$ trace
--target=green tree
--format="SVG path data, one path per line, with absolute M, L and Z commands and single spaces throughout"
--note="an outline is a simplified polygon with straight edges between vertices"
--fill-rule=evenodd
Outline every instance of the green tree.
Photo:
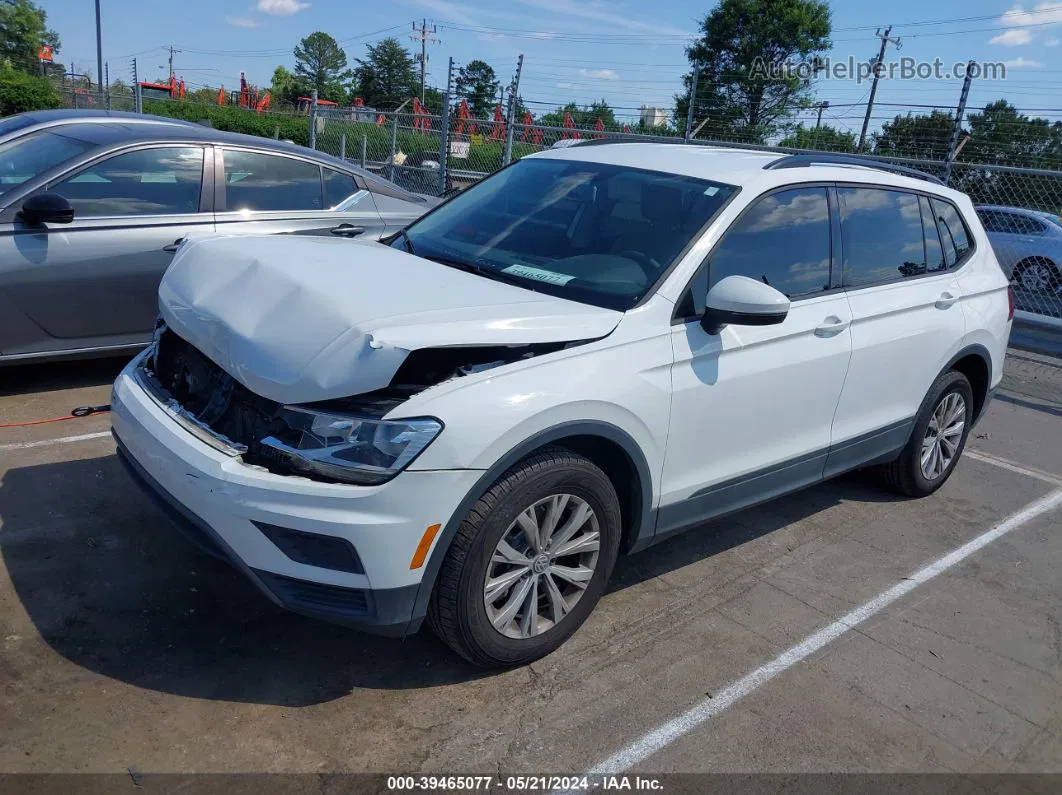
M 39 71 L 38 51 L 41 44 L 51 45 L 54 51 L 59 51 L 60 43 L 58 35 L 47 27 L 47 13 L 29 0 L 0 0 L 0 64 L 8 63 L 17 70 L 36 75 Z
M 695 123 L 709 117 L 712 131 L 733 131 L 752 141 L 761 141 L 779 129 L 794 112 L 808 104 L 813 74 L 810 69 L 795 69 L 798 64 L 809 64 L 829 49 L 831 24 L 829 6 L 821 0 L 721 0 L 720 4 L 703 19 L 699 39 L 685 50 L 692 69 L 684 78 L 685 92 L 676 96 L 675 116 L 682 124 L 687 117 L 693 68 L 700 67 L 694 112 Z
M 953 116 L 949 112 L 933 110 L 930 114 L 917 114 L 897 115 L 894 119 L 883 124 L 880 131 L 873 135 L 873 153 L 878 155 L 904 157 L 932 160 L 943 160 L 947 155 L 954 124 Z
M 341 102 L 345 97 L 345 83 L 350 80 L 351 73 L 347 68 L 347 56 L 333 37 L 326 33 L 317 31 L 304 38 L 294 49 L 295 65 L 294 74 L 303 84 L 307 90 L 317 89 L 319 99 Z
M 496 74 L 492 67 L 482 60 L 474 60 L 459 68 L 454 84 L 457 102 L 465 98 L 474 117 L 487 118 L 491 116 L 497 103 L 499 84 Z
M 368 47 L 365 59 L 355 59 L 358 65 L 354 71 L 356 93 L 363 98 L 367 106 L 385 110 L 394 109 L 415 95 L 419 97 L 419 82 L 412 57 L 395 38 L 388 38 Z
M 52 83 L 47 79 L 17 71 L 9 65 L 3 63 L 0 67 L 0 117 L 28 111 L 58 108 L 61 104 L 61 97 Z
M 841 131 L 826 125 L 818 127 L 806 127 L 799 125 L 788 135 L 779 142 L 779 146 L 797 149 L 836 152 L 855 152 L 857 143 L 855 134 L 851 132 Z
M 566 115 L 570 114 L 576 127 L 584 129 L 592 129 L 599 118 L 607 129 L 618 129 L 622 126 L 616 120 L 613 111 L 606 101 L 603 99 L 588 106 L 580 107 L 575 103 L 569 103 L 548 114 L 544 114 L 539 120 L 540 125 L 562 127 Z
M 1051 122 L 1042 118 L 1031 118 L 1023 114 L 1005 100 L 1001 99 L 985 106 L 981 112 L 970 114 L 967 119 L 971 137 L 961 154 L 962 159 L 974 162 L 1057 169 L 1062 167 L 1062 122 Z
M 283 66 L 277 66 L 273 73 L 270 88 L 271 102 L 275 104 L 287 104 L 294 105 L 297 101 L 298 97 L 307 95 L 305 82 Z

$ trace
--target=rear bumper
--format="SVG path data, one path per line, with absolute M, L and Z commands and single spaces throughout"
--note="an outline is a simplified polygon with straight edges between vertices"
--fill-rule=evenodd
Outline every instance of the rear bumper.
M 299 579 L 249 567 L 239 558 L 214 529 L 175 499 L 135 460 L 115 434 L 118 458 L 128 474 L 184 537 L 203 552 L 235 566 L 272 602 L 285 609 L 314 618 L 345 625 L 359 630 L 392 637 L 400 637 L 417 632 L 424 617 L 412 618 L 419 584 L 389 589 L 367 589 L 351 588 Z

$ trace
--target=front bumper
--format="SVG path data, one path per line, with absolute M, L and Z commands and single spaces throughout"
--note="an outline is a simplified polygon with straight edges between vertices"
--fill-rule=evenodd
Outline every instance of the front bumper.
M 428 525 L 447 523 L 462 497 L 482 473 L 471 470 L 405 472 L 381 486 L 365 487 L 322 482 L 274 474 L 245 464 L 239 459 L 212 447 L 177 423 L 133 378 L 136 359 L 116 380 L 112 396 L 112 419 L 119 457 L 131 476 L 185 535 L 205 552 L 232 562 L 273 602 L 292 611 L 379 634 L 402 636 L 417 630 L 424 616 L 414 610 L 424 568 L 410 569 L 413 555 Z M 354 549 L 357 566 L 312 565 L 294 558 L 263 532 L 263 528 L 280 528 L 304 536 L 342 544 Z

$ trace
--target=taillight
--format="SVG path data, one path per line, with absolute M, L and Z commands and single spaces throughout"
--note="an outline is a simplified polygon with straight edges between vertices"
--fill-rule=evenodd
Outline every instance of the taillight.
M 1015 312 L 1015 298 L 1014 293 L 1012 287 L 1008 287 L 1008 321 L 1013 320 Z

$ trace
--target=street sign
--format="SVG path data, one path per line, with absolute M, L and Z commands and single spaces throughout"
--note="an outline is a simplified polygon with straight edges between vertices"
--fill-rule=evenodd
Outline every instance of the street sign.
M 470 148 L 470 142 L 466 141 L 451 141 L 450 146 L 450 155 L 456 159 L 468 159 Z

